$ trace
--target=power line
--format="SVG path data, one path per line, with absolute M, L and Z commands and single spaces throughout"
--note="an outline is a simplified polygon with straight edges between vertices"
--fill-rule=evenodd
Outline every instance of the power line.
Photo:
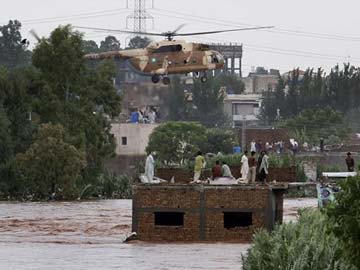
M 61 22 L 65 20 L 78 20 L 90 18 L 99 17 L 112 16 L 122 14 L 127 12 L 125 7 L 120 9 L 116 9 L 106 10 L 91 12 L 75 14 L 71 15 L 52 17 L 43 18 L 31 19 L 21 20 L 20 18 L 19 20 L 22 24 L 26 25 L 43 24 L 57 22 Z
M 126 10 L 126 8 L 122 8 L 118 9 L 113 9 L 98 11 L 83 13 L 74 14 L 70 15 L 63 16 L 51 17 L 37 19 L 33 19 L 23 20 L 22 22 L 28 23 L 32 22 L 43 21 L 43 20 L 48 21 L 46 20 L 60 19 L 76 17 L 80 16 L 93 15 L 105 13 L 109 13 L 116 12 L 124 10 Z
M 264 30 L 264 31 L 272 33 L 284 34 L 291 35 L 306 37 L 318 38 L 323 39 L 328 39 L 342 41 L 347 41 L 360 42 L 360 37 L 329 34 L 322 33 L 310 32 L 296 30 L 284 28 L 276 28 L 271 30 Z M 250 24 L 242 22 L 225 20 L 201 16 L 168 10 L 156 8 L 156 12 L 162 11 L 168 13 L 186 16 L 186 19 L 191 19 L 189 20 L 211 23 L 216 25 L 220 25 L 219 22 L 220 22 L 222 26 L 234 26 L 238 27 L 240 25 L 245 26 L 243 25 L 250 26 L 257 26 L 259 25 Z M 159 15 L 167 16 L 167 15 L 168 14 L 159 13 Z M 184 19 L 184 17 L 176 17 L 177 18 Z M 169 16 L 167 17 L 173 17 L 175 16 Z
M 268 53 L 285 55 L 303 57 L 314 58 L 326 60 L 338 60 L 336 61 L 342 60 L 342 61 L 346 59 L 347 61 L 352 60 L 360 61 L 360 58 L 352 57 L 341 56 L 337 55 L 323 54 L 312 52 L 296 50 L 281 49 L 279 48 L 270 47 L 255 45 L 246 45 L 245 43 L 244 47 L 248 49 L 253 51 L 264 52 Z M 201 37 L 197 37 L 197 39 L 209 40 L 211 41 L 222 42 L 226 42 L 231 43 L 232 41 L 220 39 L 210 38 Z
M 26 25 L 43 24 L 58 22 L 66 21 L 70 21 L 87 19 L 97 17 L 104 17 L 117 15 L 127 13 L 127 11 L 117 11 L 119 12 L 114 12 L 101 14 L 87 15 L 75 17 L 63 17 L 63 19 L 58 19 L 44 20 L 40 21 L 42 20 L 27 22 L 25 21 L 21 22 Z

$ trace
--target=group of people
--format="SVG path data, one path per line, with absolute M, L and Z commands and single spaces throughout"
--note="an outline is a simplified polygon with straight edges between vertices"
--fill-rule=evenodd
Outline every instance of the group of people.
M 250 144 L 250 152 L 261 153 L 262 151 L 271 152 L 275 152 L 279 154 L 283 153 L 284 152 L 285 144 L 283 141 L 271 142 L 265 142 L 264 145 L 260 139 L 258 142 L 255 142 L 255 140 L 252 140 Z
M 152 124 L 156 122 L 157 116 L 157 112 L 152 108 L 148 108 L 144 110 L 139 109 L 132 112 L 131 111 L 130 120 L 128 120 L 132 123 L 139 123 Z
M 269 158 L 266 152 L 262 150 L 257 160 L 256 157 L 256 152 L 252 151 L 250 157 L 248 157 L 248 151 L 245 151 L 241 159 L 241 177 L 238 182 L 247 183 L 253 183 L 257 180 L 261 182 L 265 182 L 268 174 L 269 164 Z M 215 180 L 219 178 L 234 178 L 230 168 L 226 162 L 217 160 L 214 165 L 212 169 L 212 179 Z M 195 183 L 200 182 L 200 178 L 202 170 L 206 167 L 206 161 L 199 150 L 195 159 L 194 173 L 194 177 L 193 182 Z
M 241 180 L 244 182 L 249 183 L 253 183 L 257 180 L 260 182 L 265 182 L 268 174 L 269 172 L 269 158 L 266 151 L 262 150 L 264 151 L 261 151 L 259 156 L 257 160 L 256 159 L 256 152 L 251 150 L 250 157 L 248 157 L 248 151 L 244 151 L 244 153 L 241 159 Z

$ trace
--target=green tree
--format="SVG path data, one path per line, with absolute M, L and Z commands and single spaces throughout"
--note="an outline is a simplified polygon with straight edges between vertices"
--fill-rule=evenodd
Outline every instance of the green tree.
M 348 128 L 344 121 L 344 117 L 342 113 L 335 111 L 330 108 L 323 108 L 325 109 L 303 110 L 299 115 L 280 124 L 281 127 L 284 127 L 294 134 L 300 142 L 303 142 L 303 139 L 297 137 L 296 134 L 304 133 L 303 137 L 305 137 L 308 142 L 318 143 L 321 138 L 326 139 L 332 135 L 337 136 L 344 139 L 348 132 Z
M 83 43 L 83 50 L 85 54 L 96 53 L 100 52 L 99 46 L 98 45 L 95 41 L 91 40 L 84 40 Z
M 120 45 L 120 41 L 115 37 L 110 35 L 106 37 L 104 41 L 101 41 L 99 50 L 102 52 L 113 51 L 118 51 L 121 49 Z
M 144 48 L 152 41 L 147 37 L 136 36 L 132 38 L 131 38 L 129 42 L 128 47 L 131 49 L 135 49 Z
M 29 67 L 18 68 L 7 71 L 6 70 L 0 71 L 0 92 L 3 97 L 3 105 L 10 123 L 10 130 L 14 145 L 14 153 L 23 152 L 28 148 L 31 142 L 32 134 L 34 128 L 33 123 L 30 119 L 30 114 L 32 110 L 32 105 L 35 99 L 34 92 L 39 83 L 38 78 L 38 72 L 33 67 L 29 66 Z
M 206 140 L 201 144 L 200 149 L 205 153 L 215 153 L 215 154 L 219 152 L 226 154 L 230 154 L 233 150 L 233 146 L 235 146 L 235 135 L 233 131 L 231 130 L 215 128 L 211 128 L 206 130 Z
M 244 270 L 266 270 L 284 269 L 301 270 L 321 269 L 336 270 L 353 270 L 358 269 L 349 263 L 344 255 L 342 247 L 339 245 L 339 241 L 333 233 L 329 233 L 329 225 L 326 216 L 315 210 L 308 209 L 300 213 L 299 222 L 279 225 L 274 231 L 270 233 L 264 230 L 256 233 L 252 247 L 250 248 L 245 257 L 242 258 Z
M 326 213 L 334 225 L 329 229 L 340 239 L 345 251 L 346 256 L 350 258 L 352 262 L 356 265 L 358 270 L 360 267 L 360 201 L 359 195 L 360 191 L 360 177 L 351 177 L 346 180 L 339 183 L 340 187 L 340 192 L 336 194 L 336 201 L 328 206 L 326 209 Z
M 231 74 L 223 73 L 221 74 L 214 79 L 218 81 L 218 82 L 221 87 L 225 87 L 227 93 L 232 94 L 241 94 L 244 92 L 245 88 L 245 84 L 240 80 L 239 76 Z
M 71 199 L 77 196 L 75 183 L 80 176 L 81 171 L 85 166 L 86 162 L 84 153 L 78 150 L 72 145 L 65 142 L 65 130 L 61 125 L 43 124 L 39 128 L 33 143 L 25 153 L 17 155 L 17 160 L 20 169 L 30 184 L 29 189 L 30 194 L 34 194 L 35 198 L 45 199 L 52 193 L 61 193 L 62 197 L 66 199 Z
M 160 162 L 167 164 L 180 164 L 187 160 L 192 158 L 200 148 L 201 143 L 206 140 L 206 128 L 200 124 L 192 122 L 167 122 L 157 127 L 150 136 L 148 145 L 146 149 L 147 152 L 156 152 L 157 158 Z
M 115 146 L 113 137 L 110 133 L 110 125 L 107 116 L 114 117 L 120 112 L 120 98 L 116 93 L 113 83 L 113 79 L 115 75 L 115 67 L 113 62 L 106 61 L 101 63 L 95 70 L 87 68 L 84 61 L 83 40 L 80 33 L 72 31 L 71 26 L 57 27 L 47 39 L 43 39 L 34 50 L 33 57 L 33 63 L 40 71 L 40 77 L 44 85 L 37 88 L 37 101 L 32 108 L 40 117 L 41 122 L 51 122 L 55 124 L 62 124 L 69 136 L 68 141 L 86 153 L 87 166 L 83 173 L 83 181 L 88 182 L 95 181 L 103 167 L 103 160 L 114 153 Z
M 10 122 L 5 112 L 1 103 L 0 104 L 0 165 L 1 165 L 5 164 L 8 159 L 12 156 L 13 152 L 13 144 L 11 135 Z
M 340 111 L 345 114 L 358 109 L 360 105 L 360 69 L 354 67 L 349 64 L 345 64 L 342 70 L 338 65 L 333 68 L 327 77 L 324 72 L 320 67 L 315 73 L 313 69 L 308 69 L 305 73 L 301 75 L 299 70 L 293 70 L 287 78 L 279 78 L 278 86 L 274 92 L 270 91 L 264 93 L 261 114 L 262 119 L 272 122 L 276 120 L 276 112 L 279 107 L 282 118 L 287 119 L 299 114 L 301 111 L 309 109 L 320 109 L 328 106 L 334 110 Z
M 190 93 L 185 91 L 185 86 L 181 82 L 180 77 L 174 77 L 170 86 L 166 99 L 166 105 L 168 108 L 168 119 L 172 121 L 185 121 L 191 119 L 193 111 L 192 105 L 188 98 Z
M 193 120 L 197 121 L 208 127 L 216 127 L 225 126 L 229 125 L 229 119 L 225 113 L 223 108 L 224 104 L 225 91 L 221 87 L 221 82 L 212 77 L 208 79 L 207 83 L 203 83 L 197 80 L 194 82 L 193 97 L 193 104 L 195 108 L 193 115 Z
M 21 23 L 16 20 L 12 21 L 11 19 L 7 25 L 0 26 L 0 66 L 2 65 L 9 68 L 13 68 L 15 67 L 29 65 L 31 57 L 31 52 L 27 49 L 28 45 L 27 41 L 22 38 L 20 31 L 21 27 Z

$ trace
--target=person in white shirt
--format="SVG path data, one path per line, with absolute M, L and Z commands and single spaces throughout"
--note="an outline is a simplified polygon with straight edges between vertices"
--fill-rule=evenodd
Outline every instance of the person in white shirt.
M 225 161 L 223 161 L 222 164 L 223 164 L 222 167 L 222 177 L 231 178 L 233 178 L 233 175 L 232 175 L 230 167 L 227 165 Z
M 244 151 L 244 153 L 241 159 L 241 179 L 247 181 L 248 181 L 249 166 L 248 161 L 248 156 L 247 158 L 248 151 Z
M 250 145 L 250 152 L 256 152 L 256 144 L 255 140 L 252 140 L 251 144 Z
M 153 182 L 154 174 L 154 159 L 152 153 L 151 153 L 147 156 L 145 164 L 145 176 L 147 177 L 148 181 L 148 183 L 152 183 Z

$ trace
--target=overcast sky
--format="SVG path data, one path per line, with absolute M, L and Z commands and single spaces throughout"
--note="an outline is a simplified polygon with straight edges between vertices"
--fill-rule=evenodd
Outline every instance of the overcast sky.
M 185 32 L 227 29 L 257 25 L 268 26 L 276 26 L 271 30 L 235 32 L 197 37 L 188 37 L 187 41 L 208 42 L 227 42 L 240 43 L 244 44 L 243 63 L 243 74 L 247 75 L 251 68 L 257 66 L 280 69 L 282 73 L 295 67 L 303 69 L 310 67 L 323 67 L 327 72 L 338 63 L 349 62 L 360 67 L 360 18 L 359 14 L 360 2 L 356 0 L 304 0 L 300 1 L 278 0 L 246 0 L 184 0 L 180 1 L 164 0 L 154 0 L 154 10 L 151 0 L 147 0 L 147 11 L 154 17 L 155 29 L 153 30 L 151 21 L 147 21 L 148 31 L 165 31 L 174 29 L 181 24 L 187 24 L 181 31 Z M 41 0 L 23 0 L 11 1 L 1 0 L 0 17 L 0 23 L 5 24 L 10 19 L 19 19 L 23 24 L 23 37 L 29 37 L 28 30 L 35 29 L 40 36 L 48 35 L 57 25 L 70 23 L 74 25 L 118 29 L 126 29 L 126 16 L 132 13 L 133 0 L 129 0 L 129 9 L 126 9 L 126 0 L 53 0 L 49 1 Z M 86 38 L 100 41 L 106 34 L 87 31 Z M 116 37 L 124 44 L 128 36 L 120 34 Z M 129 28 L 133 28 L 132 21 L 129 21 Z

